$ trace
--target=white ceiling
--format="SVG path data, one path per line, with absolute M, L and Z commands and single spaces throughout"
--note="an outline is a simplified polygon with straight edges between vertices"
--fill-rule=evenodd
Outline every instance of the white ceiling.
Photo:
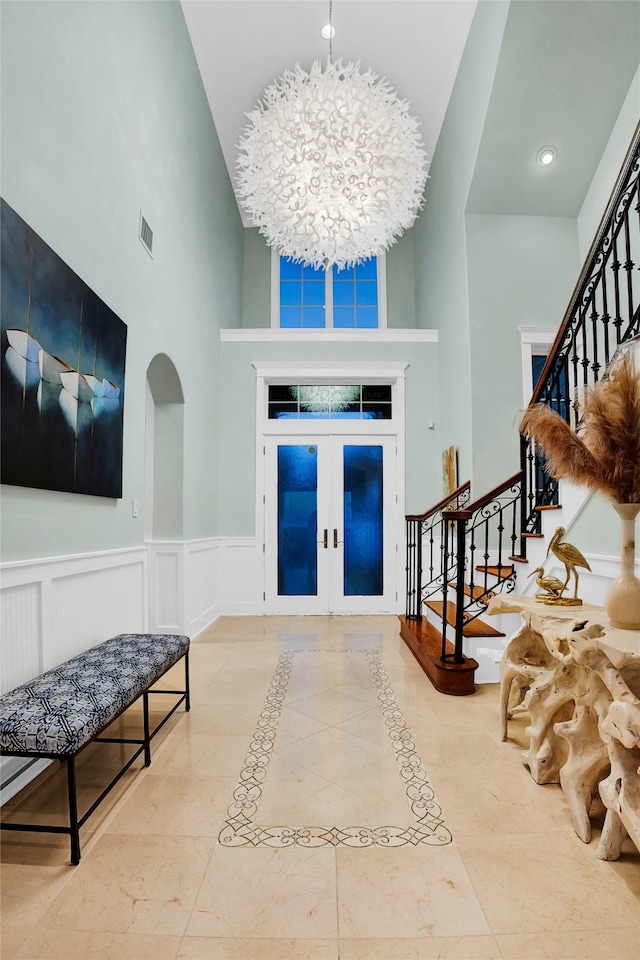
M 182 0 L 182 7 L 231 180 L 235 177 L 238 138 L 247 121 L 245 114 L 252 110 L 271 81 L 298 63 L 307 71 L 315 59 L 326 63 L 330 44 L 320 36 L 321 27 L 329 21 L 329 0 Z M 332 20 L 336 33 L 333 43 L 333 60 L 360 61 L 362 71 L 369 68 L 392 84 L 401 99 L 410 100 L 410 113 L 420 121 L 423 141 L 429 158 L 433 156 L 477 0 L 334 0 Z
M 517 0 L 510 5 L 466 210 L 475 213 L 576 217 L 640 60 L 640 3 L 636 0 Z M 319 33 L 329 18 L 329 0 L 182 0 L 182 7 L 231 180 L 236 174 L 237 143 L 247 118 L 269 84 L 298 63 L 308 70 L 314 60 L 326 61 L 329 45 Z M 336 29 L 332 59 L 358 62 L 385 78 L 410 105 L 410 113 L 418 119 L 429 159 L 433 157 L 477 2 L 473 0 L 334 0 L 332 21 Z M 558 162 L 542 172 L 535 162 L 537 149 L 550 143 L 558 147 Z

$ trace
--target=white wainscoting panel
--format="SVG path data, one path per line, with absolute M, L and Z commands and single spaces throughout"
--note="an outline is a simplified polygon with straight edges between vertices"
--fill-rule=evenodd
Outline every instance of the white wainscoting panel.
M 51 582 L 51 602 L 52 624 L 50 642 L 50 649 L 55 652 L 54 661 L 43 664 L 46 669 L 81 652 L 91 645 L 121 633 L 142 632 L 146 630 L 147 614 L 145 607 L 145 574 L 146 558 L 142 555 L 133 562 L 54 577 Z
M 219 565 L 221 548 L 218 540 L 189 542 L 185 546 L 185 586 L 184 584 L 186 633 L 191 637 L 196 636 L 219 616 L 220 610 Z
M 170 549 L 159 549 L 155 555 L 157 627 L 155 631 L 160 633 L 179 632 L 183 631 L 183 608 L 182 543 Z
M 2 564 L 0 568 L 1 581 L 0 602 L 2 613 L 2 691 L 7 690 L 56 665 L 117 633 L 147 630 L 146 550 L 142 548 L 130 549 Z
M 262 615 L 262 596 L 258 597 L 257 576 L 257 546 L 255 538 L 225 538 L 220 540 L 221 546 L 220 587 L 220 613 L 227 616 Z
M 179 632 L 194 638 L 220 615 L 255 615 L 262 610 L 258 602 L 256 582 L 256 546 L 254 538 L 213 538 L 187 541 L 148 541 L 149 569 L 150 631 L 155 632 Z
M 2 591 L 2 602 L 0 606 L 0 625 L 2 640 L 0 644 L 0 693 L 4 693 L 42 672 L 41 584 L 37 582 L 19 584 Z
M 0 564 L 0 621 L 2 640 L 0 646 L 1 692 L 5 692 L 117 633 L 140 632 L 148 630 L 147 568 L 147 552 L 143 547 L 90 554 Z M 48 761 L 31 761 L 21 758 L 1 758 L 0 767 L 3 786 L 0 802 L 5 802 L 42 770 Z

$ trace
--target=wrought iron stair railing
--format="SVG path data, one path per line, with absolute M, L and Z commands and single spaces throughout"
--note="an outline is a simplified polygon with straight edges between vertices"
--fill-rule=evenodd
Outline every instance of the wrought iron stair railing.
M 454 528 L 455 548 L 455 576 L 449 576 L 445 570 L 443 598 L 444 602 L 443 616 L 448 624 L 454 624 L 454 662 L 464 662 L 463 645 L 465 631 L 469 632 L 471 623 L 484 613 L 491 597 L 497 593 L 513 592 L 515 584 L 515 563 L 520 559 L 516 549 L 520 541 L 521 491 L 522 476 L 520 471 L 492 491 L 461 509 L 451 511 L 449 515 Z M 448 596 L 455 589 L 455 603 L 451 606 Z
M 441 611 L 442 661 L 464 663 L 463 640 L 471 625 L 485 610 L 490 597 L 499 592 L 510 592 L 514 589 L 516 552 L 520 540 L 521 496 L 521 473 L 519 472 L 489 493 L 469 504 L 470 488 L 468 482 L 424 514 L 407 517 L 407 620 L 421 620 L 425 603 L 433 610 Z M 453 650 L 448 641 L 449 626 L 454 630 Z
M 640 279 L 638 268 L 640 261 L 640 123 L 636 130 L 624 163 L 559 330 L 531 399 L 531 404 L 543 403 L 555 410 L 575 429 L 579 424 L 581 395 L 598 381 L 620 345 L 640 333 Z M 544 458 L 534 441 L 521 437 L 521 468 L 523 476 L 522 531 L 530 533 L 540 531 L 540 512 L 535 508 L 557 502 L 558 482 L 546 472 Z M 526 542 L 523 537 L 520 553 L 526 557 Z
M 436 504 L 430 509 L 421 515 L 409 515 L 405 517 L 406 533 L 406 616 L 408 620 L 421 620 L 424 600 L 440 592 L 444 585 L 445 571 L 454 567 L 450 530 L 451 522 L 448 515 L 451 510 L 463 508 L 469 502 L 470 492 L 470 483 L 466 482 Z

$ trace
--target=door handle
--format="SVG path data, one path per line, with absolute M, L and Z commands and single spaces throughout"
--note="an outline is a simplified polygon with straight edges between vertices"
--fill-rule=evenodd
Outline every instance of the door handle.
M 339 541 L 338 540 L 338 532 L 337 528 L 334 528 L 333 533 L 333 546 L 335 550 L 338 546 Z
M 324 549 L 328 549 L 328 530 L 329 529 L 325 528 L 323 534 L 323 539 L 321 542 L 323 543 Z

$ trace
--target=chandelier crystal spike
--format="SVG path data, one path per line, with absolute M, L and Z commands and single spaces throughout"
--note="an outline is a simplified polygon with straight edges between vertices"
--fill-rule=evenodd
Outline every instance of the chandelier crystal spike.
M 318 268 L 333 265 L 340 269 L 384 253 L 413 224 L 423 204 L 428 162 L 416 119 L 409 114 L 409 102 L 400 100 L 390 84 L 369 69 L 361 74 L 359 62 L 344 64 L 329 57 L 325 68 L 316 60 L 308 73 L 298 64 L 268 85 L 259 104 L 248 115 L 249 122 L 240 137 L 236 184 L 240 201 L 267 242 L 288 259 Z

